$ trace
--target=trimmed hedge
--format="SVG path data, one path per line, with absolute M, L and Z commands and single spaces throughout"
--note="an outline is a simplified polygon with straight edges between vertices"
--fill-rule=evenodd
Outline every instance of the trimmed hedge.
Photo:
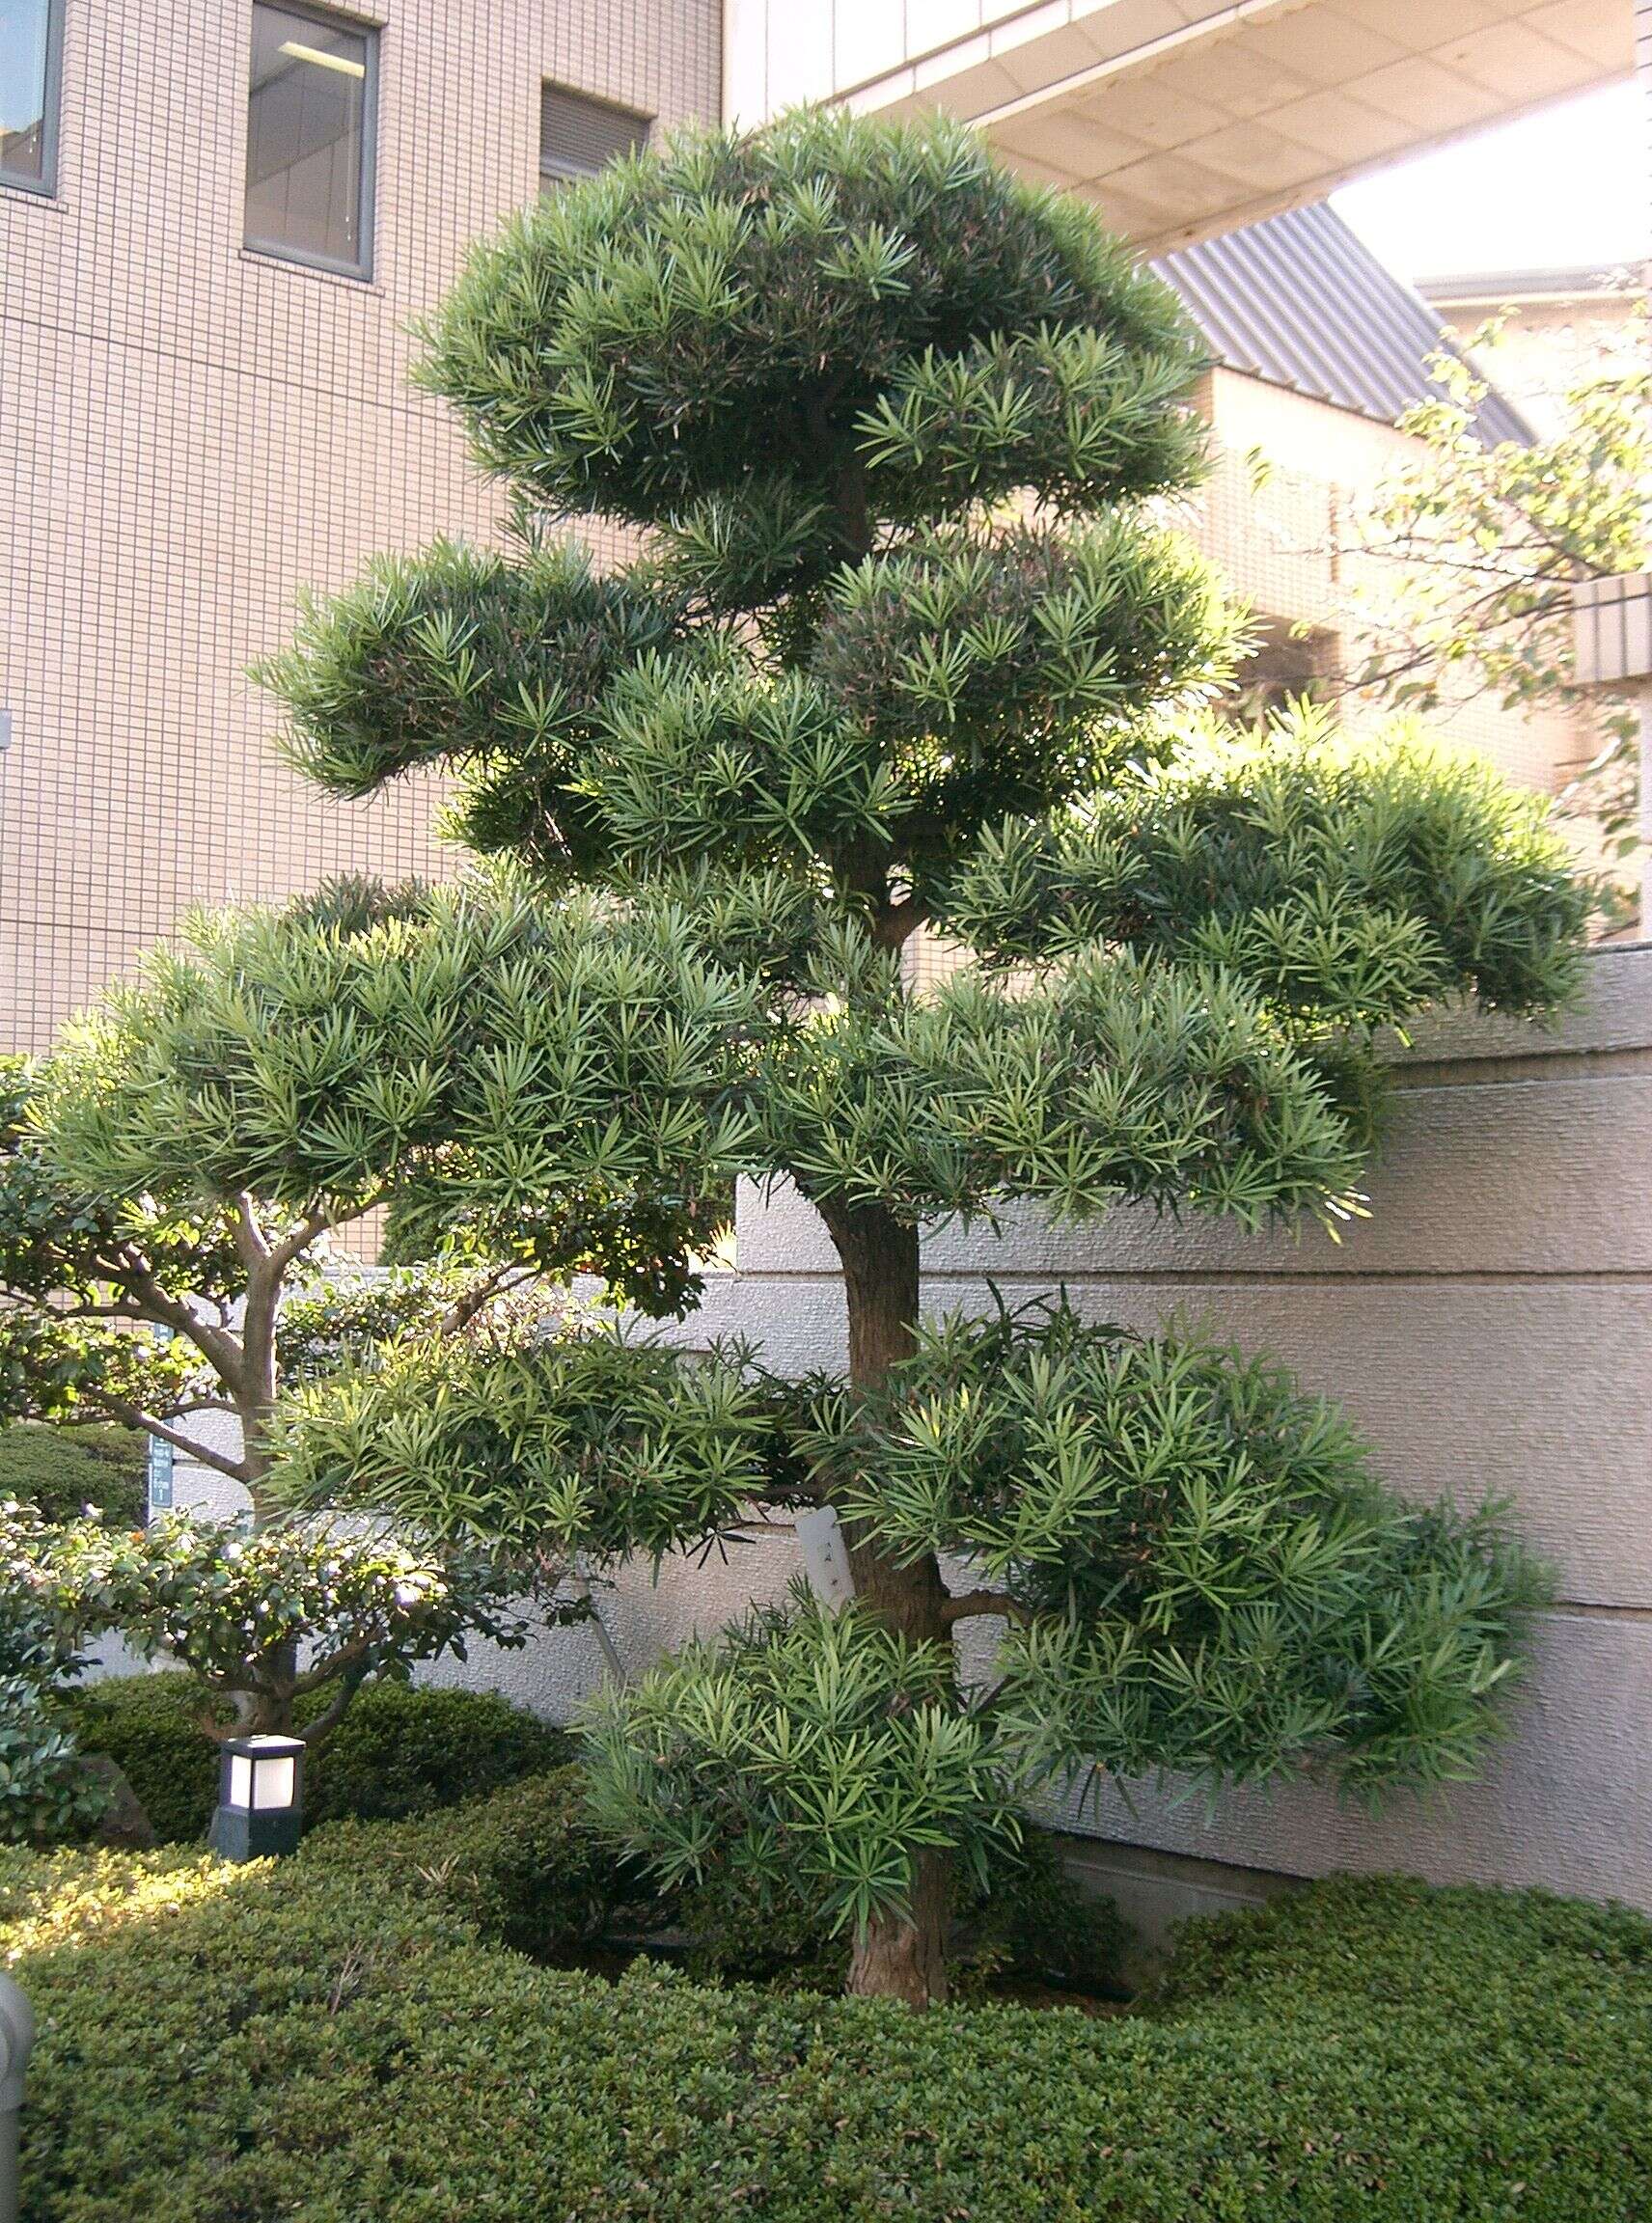
M 869 2223 L 876 2217 L 1033 2223 L 1640 2223 L 1652 2209 L 1652 1925 L 1636 1915 L 1535 1895 L 1434 1889 L 1403 1880 L 1333 1880 L 1239 1918 L 1194 1927 L 1158 2006 L 1116 2021 L 995 2006 L 913 2015 L 878 2003 L 706 1989 L 645 1965 L 616 1984 L 539 1967 L 485 1938 L 491 1853 L 512 1834 L 509 1802 L 537 1798 L 547 1844 L 576 1844 L 548 1778 L 406 1831 L 354 1828 L 318 1833 L 293 1862 L 236 1870 L 184 1855 L 10 1854 L 0 1859 L 0 1915 L 41 2024 L 25 2119 L 25 2213 L 42 2223 Z
M 32 1508 L 43 1522 L 55 1523 L 75 1520 L 87 1504 L 95 1504 L 110 1527 L 138 1527 L 144 1522 L 148 1492 L 148 1438 L 143 1431 L 113 1423 L 60 1424 L 16 1420 L 0 1425 L 0 1500 L 14 1499 Z
M 307 1771 L 305 1806 L 308 1825 L 350 1816 L 398 1819 L 436 1810 L 569 1761 L 572 1743 L 564 1733 L 496 1693 L 380 1683 L 362 1689 Z M 204 1836 L 217 1799 L 218 1761 L 215 1748 L 195 1723 L 207 1695 L 195 1678 L 178 1672 L 102 1679 L 71 1693 L 68 1706 L 82 1751 L 108 1753 L 123 1770 L 163 1842 L 188 1844 Z
M 514 1781 L 569 1763 L 574 1747 L 566 1733 L 495 1692 L 418 1687 L 384 1681 L 360 1691 L 313 1766 L 305 1806 L 312 1824 L 345 1817 L 396 1820 L 420 1815 L 482 1796 Z
M 310 1872 L 383 1882 L 413 1900 L 436 1904 L 476 1928 L 482 1937 L 545 1962 L 565 1958 L 597 1939 L 629 1891 L 630 1877 L 583 1817 L 584 1770 L 571 1764 L 517 1782 L 484 1799 L 397 1825 L 344 1820 L 318 1830 L 307 1839 L 298 1858 Z
M 162 1843 L 185 1843 L 203 1838 L 216 1801 L 219 1770 L 216 1750 L 195 1721 L 208 1695 L 193 1677 L 177 1671 L 100 1679 L 81 1686 L 67 1695 L 65 1710 L 82 1753 L 109 1755 L 124 1771 Z

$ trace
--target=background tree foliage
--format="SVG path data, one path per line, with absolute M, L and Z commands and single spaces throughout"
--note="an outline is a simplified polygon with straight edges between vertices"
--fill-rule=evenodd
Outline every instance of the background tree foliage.
M 543 921 L 520 894 L 483 890 L 463 899 L 340 889 L 278 914 L 205 919 L 74 1029 L 38 1068 L 10 1067 L 0 1152 L 0 1403 L 24 1425 L 101 1414 L 166 1443 L 244 1490 L 257 1542 L 220 1523 L 179 1521 L 139 1536 L 69 1522 L 44 1558 L 54 1608 L 81 1640 L 111 1628 L 190 1661 L 231 1704 L 202 1718 L 212 1733 L 292 1728 L 294 1701 L 324 1686 L 331 1700 L 301 1725 L 318 1740 L 362 1682 L 462 1643 L 465 1628 L 519 1643 L 525 1623 L 503 1606 L 509 1589 L 553 1594 L 565 1571 L 541 1544 L 508 1565 L 470 1547 L 434 1567 L 418 1544 L 356 1543 L 293 1527 L 267 1487 L 268 1431 L 280 1387 L 372 1358 L 387 1342 L 464 1336 L 526 1303 L 543 1269 L 597 1257 L 615 1283 L 655 1305 L 688 1279 L 688 1243 L 711 1210 L 703 1196 L 634 1204 L 623 1187 L 647 1145 L 595 1139 L 590 1179 L 560 1156 L 554 1185 L 515 1146 L 492 1147 L 517 1115 L 509 1073 L 462 1116 L 452 1108 L 501 1044 L 508 1059 L 553 1025 L 552 948 L 568 955 L 569 920 Z M 337 1232 L 394 1203 L 405 1241 L 438 1169 L 450 1214 L 441 1256 L 366 1276 L 328 1256 Z M 563 1010 L 564 1134 L 583 1119 L 585 1068 L 623 1063 L 616 1041 L 572 1025 Z M 617 953 L 609 1007 L 622 1031 L 621 992 L 661 951 L 658 940 Z M 654 1139 L 648 1165 L 670 1163 L 680 1128 Z M 681 1054 L 651 1037 L 637 1058 Z
M 345 796 L 436 764 L 457 780 L 459 831 L 511 869 L 451 896 L 205 927 L 55 1065 L 34 1128 L 56 1180 L 226 1210 L 246 1190 L 296 1225 L 382 1200 L 419 1249 L 487 1242 L 551 1269 L 588 1260 L 665 1307 L 689 1298 L 696 1224 L 736 1174 L 787 1178 L 820 1213 L 844 1269 L 847 1378 L 780 1383 L 746 1350 L 689 1355 L 610 1331 L 415 1340 L 294 1390 L 275 1425 L 273 1485 L 297 1504 L 384 1511 L 443 1540 L 548 1541 L 603 1564 L 736 1534 L 754 1503 L 836 1505 L 859 1594 L 836 1618 L 801 1600 L 610 1696 L 592 1733 L 602 1807 L 614 1831 L 679 1878 L 735 1866 L 744 1891 L 804 1878 L 853 1938 L 851 1987 L 920 2002 L 944 1995 L 950 1874 L 1012 1841 L 1029 1786 L 1076 1766 L 1434 1780 L 1474 1764 L 1533 1584 L 1483 1518 L 1399 1505 L 1339 1424 L 1265 1370 L 1193 1344 L 1122 1338 L 1070 1315 L 921 1326 L 919 1227 L 1017 1195 L 1084 1218 L 1129 1201 L 1263 1223 L 1357 1211 L 1384 1028 L 1456 998 L 1537 1015 L 1572 990 L 1585 899 L 1531 806 L 1416 745 L 1354 752 L 1309 723 L 1248 739 L 1189 735 L 1188 712 L 1222 677 L 1229 622 L 1160 509 L 1198 470 L 1200 433 L 1183 399 L 1198 360 L 1174 300 L 1076 205 L 1012 179 L 968 131 L 800 115 L 746 137 L 689 138 L 543 201 L 479 252 L 428 332 L 423 382 L 451 400 L 513 506 L 512 543 L 389 559 L 305 620 L 268 675 L 289 705 L 293 761 Z M 643 530 L 636 555 L 602 575 L 553 526 L 599 516 Z M 961 1684 L 953 1631 L 973 1617 L 1009 1626 L 992 1680 Z M 919 995 L 904 951 L 922 928 L 960 945 L 957 975 Z
M 1652 566 L 1652 317 L 1637 314 L 1622 358 L 1633 362 L 1638 337 L 1642 368 L 1627 370 L 1603 363 L 1581 371 L 1564 397 L 1559 429 L 1531 443 L 1486 447 L 1473 427 L 1485 384 L 1463 357 L 1444 352 L 1429 367 L 1444 394 L 1407 413 L 1400 426 L 1421 445 L 1421 456 L 1392 477 L 1355 523 L 1343 553 L 1379 566 L 1379 583 L 1357 610 L 1369 641 L 1348 680 L 1396 709 L 1427 711 L 1481 694 L 1517 712 L 1562 706 L 1595 737 L 1593 755 L 1560 799 L 1567 814 L 1587 830 L 1608 869 L 1600 893 L 1608 925 L 1633 924 L 1638 916 L 1638 876 L 1622 868 L 1638 854 L 1639 755 L 1635 705 L 1578 686 L 1575 675 L 1571 587 L 1575 581 Z M 1477 339 L 1495 348 L 1496 320 Z

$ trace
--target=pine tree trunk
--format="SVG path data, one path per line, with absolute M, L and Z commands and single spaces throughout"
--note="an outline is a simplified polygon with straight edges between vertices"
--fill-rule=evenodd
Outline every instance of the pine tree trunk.
M 842 1264 L 847 1306 L 850 1382 L 870 1386 L 911 1351 L 919 1316 L 920 1257 L 918 1233 L 876 1206 L 827 1214 L 827 1225 Z M 949 1898 L 949 1864 L 944 1854 L 924 1850 L 918 1855 L 910 1903 L 905 1914 L 875 1918 L 855 1941 L 848 1983 L 850 1993 L 897 1999 L 917 2008 L 945 2001 L 948 1990 L 945 1952 Z M 858 1602 L 910 1640 L 950 1641 L 943 1611 L 947 1593 L 933 1553 L 913 1564 L 900 1564 L 849 1529 L 846 1538 Z

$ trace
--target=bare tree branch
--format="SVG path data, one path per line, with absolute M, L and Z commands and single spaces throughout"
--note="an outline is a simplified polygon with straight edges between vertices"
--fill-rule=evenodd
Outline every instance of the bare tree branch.
M 174 1447 L 185 1456 L 244 1484 L 252 1480 L 245 1462 L 236 1462 L 173 1428 L 131 1401 L 100 1386 L 86 1386 L 81 1394 L 128 1425 L 140 1429 Z

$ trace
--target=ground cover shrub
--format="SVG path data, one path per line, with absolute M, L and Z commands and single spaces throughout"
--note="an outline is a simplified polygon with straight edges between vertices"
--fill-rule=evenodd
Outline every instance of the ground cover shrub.
M 147 1439 L 141 1430 L 114 1423 L 52 1426 L 21 1419 L 0 1428 L 0 1500 L 13 1499 L 30 1508 L 45 1523 L 71 1521 L 92 1504 L 111 1526 L 136 1527 L 143 1523 L 147 1498 Z
M 308 1838 L 300 1857 L 311 1874 L 374 1878 L 474 1925 L 483 1937 L 543 1961 L 563 1960 L 596 1940 L 628 1899 L 646 1898 L 636 1879 L 584 1818 L 584 1770 L 569 1765 L 525 1777 L 489 1797 L 399 1823 L 350 1820 L 330 1824 Z
M 227 1868 L 193 1854 L 9 1853 L 0 1858 L 0 1931 L 41 2019 L 25 2124 L 25 2214 L 40 2223 L 721 2223 L 742 2213 L 786 2223 L 867 2223 L 888 2216 L 1025 2223 L 1639 2223 L 1652 2209 L 1652 1925 L 1638 1915 L 1532 1894 L 1434 1889 L 1400 1880 L 1335 1880 L 1253 1913 L 1193 1928 L 1157 2004 L 1122 2020 L 992 2005 L 911 2015 L 883 2002 L 708 1988 L 645 1963 L 618 1983 L 542 1967 L 484 1938 L 424 1855 L 441 1832 L 427 1821 L 318 1831 L 296 1859 L 273 1867 Z M 555 1777 L 503 1794 L 506 1802 L 538 1792 L 553 1818 Z M 492 1801 L 443 1817 L 449 1832 L 485 1817 Z
M 423 1688 L 382 1682 L 360 1691 L 320 1752 L 307 1762 L 305 1811 L 310 1825 L 349 1816 L 401 1818 L 450 1805 L 568 1761 L 571 1743 L 564 1732 L 494 1692 Z M 67 1710 L 82 1751 L 107 1753 L 122 1769 L 163 1843 L 187 1843 L 204 1836 L 218 1796 L 219 1754 L 198 1725 L 210 1695 L 195 1678 L 178 1672 L 103 1679 L 71 1694 Z M 322 1691 L 308 1701 L 313 1711 L 327 1702 Z

